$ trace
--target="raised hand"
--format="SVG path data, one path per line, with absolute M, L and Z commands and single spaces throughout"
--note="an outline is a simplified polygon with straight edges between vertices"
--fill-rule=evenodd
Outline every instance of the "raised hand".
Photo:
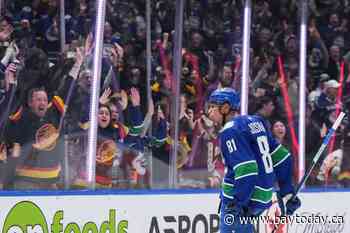
M 135 106 L 140 106 L 140 96 L 139 91 L 135 88 L 131 88 L 131 92 L 130 95 L 132 106 L 137 107 Z
M 84 61 L 85 57 L 84 49 L 81 47 L 77 47 L 76 50 L 76 63 L 80 65 L 82 65 Z
M 119 43 L 114 43 L 115 48 L 117 53 L 120 59 L 121 57 L 121 60 L 124 56 L 124 51 L 123 47 L 118 44 Z
M 189 125 L 191 128 L 192 130 L 194 127 L 194 113 L 192 109 L 187 108 L 184 114 L 184 116 L 187 120 L 189 124 Z
M 100 104 L 107 104 L 109 102 L 109 98 L 112 92 L 111 88 L 106 88 L 108 89 L 105 89 L 102 95 L 99 100 Z
M 16 58 L 19 53 L 19 50 L 17 46 L 14 42 L 11 42 L 9 46 L 6 49 L 5 54 L 1 61 L 1 63 L 5 66 L 7 66 L 9 62 L 11 62 Z
M 111 50 L 111 57 L 110 57 L 112 64 L 116 67 L 118 67 L 122 62 L 124 55 L 124 49 L 118 43 L 114 43 L 114 45 Z
M 310 23 L 309 29 L 310 37 L 316 39 L 320 39 L 320 37 L 321 37 L 319 32 L 316 26 L 315 20 L 312 20 Z
M 161 105 L 158 105 L 157 114 L 157 119 L 158 121 L 163 120 L 165 119 L 165 115 L 163 111 L 160 106 Z
M 5 73 L 6 90 L 8 90 L 10 86 L 10 84 L 17 84 L 16 73 L 17 68 L 16 64 L 12 63 L 6 68 Z
M 93 34 L 91 33 L 90 32 L 85 41 L 84 50 L 86 56 L 90 55 L 91 53 L 92 55 L 93 46 L 94 48 L 93 38 Z
M 69 74 L 70 74 L 71 77 L 76 80 L 78 77 L 80 70 L 81 67 L 83 63 L 85 58 L 84 49 L 80 47 L 77 47 L 76 50 L 76 58 L 75 63 L 71 70 Z

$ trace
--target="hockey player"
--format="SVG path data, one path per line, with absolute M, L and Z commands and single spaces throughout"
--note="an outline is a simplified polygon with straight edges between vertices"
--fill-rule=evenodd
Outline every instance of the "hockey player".
M 284 213 L 290 215 L 301 206 L 300 198 L 291 199 L 294 189 L 292 182 L 292 159 L 288 150 L 274 139 L 270 131 L 266 126 L 262 118 L 254 115 L 239 116 L 239 109 L 240 101 L 239 96 L 232 88 L 223 88 L 216 90 L 210 95 L 208 113 L 210 119 L 223 126 L 219 134 L 220 146 L 225 162 L 225 166 L 226 170 L 221 192 L 220 223 L 220 233 L 227 233 L 235 232 L 246 233 L 253 233 L 253 223 L 244 223 L 241 218 L 246 217 L 258 216 L 265 210 L 270 207 L 274 185 L 277 181 L 279 188 L 278 194 L 284 202 L 281 208 Z

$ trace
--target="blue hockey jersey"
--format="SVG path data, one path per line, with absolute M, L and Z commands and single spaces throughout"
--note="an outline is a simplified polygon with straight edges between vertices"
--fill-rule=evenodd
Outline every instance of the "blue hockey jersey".
M 227 122 L 219 134 L 220 142 L 220 146 L 223 156 L 226 168 L 225 175 L 222 186 L 221 198 L 224 202 L 234 200 L 236 205 L 254 210 L 262 210 L 268 208 L 271 204 L 272 194 L 275 183 L 278 182 L 281 196 L 293 192 L 292 177 L 292 162 L 290 154 L 288 150 L 274 139 L 271 133 L 265 125 L 264 121 L 261 117 L 253 115 L 249 116 L 238 116 Z

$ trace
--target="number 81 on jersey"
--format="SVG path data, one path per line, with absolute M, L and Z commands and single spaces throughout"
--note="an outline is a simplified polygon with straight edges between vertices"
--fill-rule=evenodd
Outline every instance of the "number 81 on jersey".
M 261 136 L 257 137 L 257 144 L 259 149 L 266 173 L 272 173 L 273 171 L 273 162 L 270 153 L 270 149 L 267 137 L 264 135 L 265 136 Z M 235 142 L 234 139 L 229 139 L 231 140 L 226 141 L 226 145 L 228 149 L 229 153 L 231 153 L 238 150 Z

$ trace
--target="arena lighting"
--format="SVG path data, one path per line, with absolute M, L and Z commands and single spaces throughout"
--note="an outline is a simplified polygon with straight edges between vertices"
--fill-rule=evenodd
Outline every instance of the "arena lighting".
M 151 0 L 146 0 L 146 45 L 146 51 L 147 57 L 146 55 L 147 73 L 147 97 L 148 101 L 150 101 L 152 97 L 151 83 L 152 69 L 152 65 L 151 61 L 152 57 L 151 44 Z M 150 128 L 150 132 L 152 131 Z
M 97 119 L 98 113 L 99 95 L 100 89 L 100 82 L 102 59 L 102 52 L 103 46 L 104 32 L 105 14 L 106 0 L 99 0 L 96 2 L 97 6 L 97 13 L 95 29 L 94 42 L 93 67 L 93 72 L 92 70 L 93 78 L 91 87 L 90 106 L 90 113 L 89 117 L 90 121 L 90 125 L 88 135 L 88 145 L 87 168 L 87 181 L 90 189 L 95 189 L 95 180 L 96 158 L 97 134 L 97 129 L 98 123 Z
M 152 99 L 151 81 L 152 75 L 152 64 L 151 62 L 152 56 L 151 45 L 152 47 L 151 40 L 151 17 L 152 11 L 151 4 L 151 0 L 146 0 L 146 71 L 147 79 L 146 83 L 147 87 L 147 103 L 148 103 L 153 100 Z M 151 188 L 153 185 L 153 168 L 152 170 L 153 165 L 153 161 L 152 150 L 146 150 L 149 154 L 148 160 L 149 162 L 149 167 L 152 169 L 149 169 L 150 173 L 150 178 L 149 178 Z M 152 120 L 151 122 L 148 130 L 148 134 L 151 138 L 152 134 Z
M 60 3 L 60 35 L 61 53 L 64 53 L 66 41 L 66 37 L 65 22 L 65 0 L 61 0 Z
M 306 72 L 307 50 L 307 32 L 308 28 L 307 25 L 308 9 L 308 5 L 307 0 L 301 0 L 301 13 L 300 36 L 300 46 L 299 55 L 300 59 L 299 70 L 299 125 L 298 137 L 299 145 L 298 151 L 299 149 L 298 158 L 298 181 L 301 180 L 305 172 L 305 131 L 306 123 L 305 125 L 306 97 Z
M 171 157 L 169 173 L 170 177 L 170 188 L 177 188 L 177 157 L 179 141 L 179 114 L 180 106 L 179 106 L 181 74 L 182 70 L 182 46 L 183 28 L 184 0 L 177 0 L 176 3 L 175 29 L 174 44 L 174 49 L 173 74 L 173 78 L 175 81 L 175 88 L 172 88 L 173 90 L 175 89 L 174 98 L 172 98 L 172 104 L 173 102 L 172 111 L 173 112 L 172 125 L 175 127 L 171 135 L 174 140 L 171 150 Z
M 241 115 L 247 115 L 248 111 L 248 88 L 250 76 L 249 78 L 250 55 L 250 38 L 251 30 L 250 32 L 251 22 L 251 15 L 252 7 L 251 0 L 246 0 L 245 2 L 244 13 L 244 18 L 243 39 L 243 46 L 242 57 L 243 55 L 242 64 L 242 68 L 241 89 Z

